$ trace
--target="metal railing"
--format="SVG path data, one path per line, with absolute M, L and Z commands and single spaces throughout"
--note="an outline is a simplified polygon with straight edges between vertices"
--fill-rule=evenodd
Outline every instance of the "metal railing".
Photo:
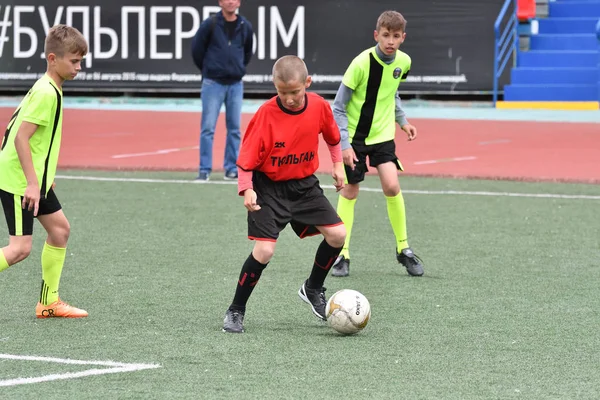
M 518 33 L 517 4 L 517 0 L 506 0 L 494 24 L 495 37 L 494 54 L 493 94 L 493 102 L 495 107 L 498 99 L 498 90 L 499 80 L 512 54 L 513 61 L 513 65 L 516 64 L 516 54 L 519 40 Z M 508 12 L 510 15 L 502 30 L 501 28 Z

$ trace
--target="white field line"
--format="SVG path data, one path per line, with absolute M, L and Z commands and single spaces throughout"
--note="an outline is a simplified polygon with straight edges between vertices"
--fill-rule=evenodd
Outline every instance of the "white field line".
M 485 145 L 500 144 L 511 143 L 511 140 L 505 139 L 496 139 L 498 140 L 482 141 L 477 144 L 481 145 Z
M 71 379 L 98 375 L 129 372 L 160 368 L 160 364 L 132 364 L 109 361 L 93 361 L 66 359 L 50 357 L 26 356 L 6 354 L 0 354 L 0 359 L 27 361 L 45 362 L 75 365 L 90 365 L 108 367 L 103 369 L 94 368 L 77 372 L 73 372 L 47 375 L 35 377 L 22 377 L 11 379 L 0 380 L 0 387 L 14 386 L 59 380 Z
M 407 194 L 436 195 L 452 195 L 475 196 L 508 197 L 535 198 L 560 199 L 600 200 L 600 195 L 574 195 L 543 193 L 524 193 L 502 192 L 474 191 L 462 191 L 446 190 L 442 191 L 420 190 L 402 190 L 402 193 Z M 207 181 L 167 179 L 133 178 L 103 177 L 66 175 L 56 175 L 56 179 L 74 180 L 112 182 L 141 183 L 156 183 L 179 184 L 193 184 L 202 185 L 206 184 L 213 185 L 237 185 L 236 181 Z M 381 188 L 377 188 L 361 187 L 360 190 L 364 192 L 374 192 L 378 193 L 382 192 Z M 320 185 L 324 189 L 335 189 L 334 185 Z
M 458 157 L 430 160 L 420 161 L 414 162 L 414 165 L 421 165 L 434 164 L 450 162 L 465 161 L 474 160 L 478 157 L 472 156 L 465 156 L 463 157 Z
M 162 149 L 154 151 L 148 152 L 133 153 L 114 155 L 110 158 L 116 159 L 129 158 L 149 156 L 158 155 L 169 154 L 169 153 L 185 151 L 190 150 L 198 150 L 200 146 L 194 146 L 190 147 L 177 148 L 167 149 Z

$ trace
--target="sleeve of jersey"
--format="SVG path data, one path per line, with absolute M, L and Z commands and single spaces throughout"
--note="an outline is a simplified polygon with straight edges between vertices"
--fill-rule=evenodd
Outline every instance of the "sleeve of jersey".
M 407 54 L 406 59 L 406 65 L 404 69 L 403 67 L 403 73 L 401 78 L 401 82 L 407 81 L 406 80 L 410 72 L 411 66 L 411 59 Z
M 258 168 L 262 164 L 265 154 L 264 144 L 262 135 L 266 133 L 265 130 L 267 129 L 262 122 L 264 112 L 259 109 L 250 122 L 245 132 L 240 148 L 237 164 L 239 168 L 245 171 L 252 171 Z
M 357 57 L 351 63 L 347 69 L 343 77 L 342 82 L 343 84 L 352 90 L 356 90 L 360 83 L 363 78 L 363 72 Z
M 253 189 L 253 184 L 252 180 L 253 174 L 251 171 L 246 171 L 238 167 L 238 194 L 239 196 L 243 196 L 245 191 L 248 189 Z
M 54 117 L 56 104 L 56 96 L 42 91 L 36 91 L 31 93 L 28 103 L 24 107 L 21 112 L 23 113 L 23 120 L 27 122 L 41 126 L 46 126 L 50 123 L 50 119 Z
M 341 139 L 339 129 L 335 121 L 330 105 L 325 101 L 323 101 L 323 107 L 321 121 L 321 131 L 331 154 L 332 162 L 342 162 Z

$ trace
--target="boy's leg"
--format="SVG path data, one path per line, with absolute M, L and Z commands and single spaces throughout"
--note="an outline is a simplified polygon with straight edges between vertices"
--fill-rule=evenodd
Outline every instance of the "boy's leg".
M 408 243 L 405 206 L 403 196 L 401 192 L 397 174 L 398 169 L 395 163 L 391 162 L 387 162 L 377 166 L 377 168 L 381 184 L 386 200 L 389 220 L 396 238 L 397 252 L 409 247 Z
M 355 205 L 359 192 L 359 184 L 363 181 L 368 168 L 366 162 L 367 148 L 364 146 L 353 145 L 353 149 L 358 160 L 353 169 L 345 164 L 346 183 L 345 187 L 340 191 L 340 196 L 338 197 L 337 212 L 344 223 L 346 227 L 346 239 L 343 248 L 341 252 L 341 256 L 334 266 L 333 276 L 344 276 L 348 275 L 349 259 L 350 259 L 349 248 L 350 240 L 353 227 Z M 344 271 L 339 270 L 344 263 Z
M 310 305 L 314 314 L 322 320 L 326 320 L 326 302 L 324 282 L 330 269 L 339 255 L 345 239 L 346 231 L 343 223 L 338 225 L 320 226 L 315 227 L 323 234 L 324 238 L 317 250 L 310 276 L 302 285 L 298 293 L 301 299 Z
M 359 191 L 359 184 L 347 184 L 341 191 L 339 197 L 338 196 L 337 212 L 346 226 L 347 233 L 346 238 L 341 254 L 348 260 L 350 259 L 349 248 L 350 240 L 353 226 L 355 205 Z
M 60 279 L 66 256 L 67 241 L 70 233 L 70 226 L 67 219 L 62 210 L 46 215 L 40 215 L 38 219 L 47 232 L 48 235 L 43 247 L 41 259 L 42 269 L 42 285 L 40 297 L 40 303 L 45 306 L 58 301 L 59 295 L 59 291 Z
M 418 257 L 413 253 L 409 246 L 408 241 L 405 206 L 398 179 L 398 170 L 403 171 L 402 166 L 397 158 L 395 154 L 395 145 L 393 141 L 377 144 L 370 156 L 370 164 L 377 168 L 382 188 L 386 199 L 388 215 L 396 240 L 396 255 L 397 261 L 404 265 L 410 275 L 415 276 L 422 276 L 424 272 L 422 263 Z
M 46 231 L 48 235 L 42 251 L 41 263 L 42 267 L 42 285 L 39 302 L 36 308 L 36 314 L 38 318 L 55 317 L 80 318 L 89 315 L 86 311 L 71 306 L 61 301 L 59 297 L 59 288 L 61 275 L 66 256 L 66 248 L 70 232 L 70 225 L 52 189 L 51 188 L 45 199 L 40 200 L 40 208 L 38 219 Z
M 220 109 L 225 99 L 227 87 L 209 79 L 204 79 L 202 86 L 202 92 L 201 96 L 202 104 L 201 132 L 200 141 L 200 154 L 199 179 L 207 180 L 212 170 L 212 155 L 214 135 L 217 122 L 220 113 Z
M 298 292 L 301 299 L 310 305 L 314 314 L 321 319 L 326 320 L 325 311 L 326 303 L 324 282 L 328 273 L 342 249 L 346 234 L 346 228 L 332 205 L 324 195 L 315 177 L 316 185 L 293 205 L 292 221 L 291 225 L 296 234 L 301 238 L 322 233 L 324 238 L 317 250 L 309 278 L 303 283 Z
M 317 250 L 311 273 L 306 283 L 309 288 L 317 289 L 322 287 L 329 271 L 335 261 L 339 255 L 342 249 L 346 235 L 346 229 L 344 224 L 338 224 L 340 225 L 320 226 L 315 227 L 323 234 L 324 238 Z
M 259 177 L 255 174 L 253 182 L 258 195 L 257 200 L 262 209 L 252 212 L 247 212 L 248 238 L 256 241 L 252 252 L 244 263 L 240 272 L 233 301 L 226 312 L 223 327 L 223 332 L 240 333 L 244 332 L 243 324 L 247 302 L 268 263 L 273 256 L 279 234 L 289 221 L 289 212 L 268 195 L 274 192 L 272 188 L 273 182 L 263 175 Z M 278 212 L 273 211 L 274 206 Z
M 267 266 L 274 253 L 276 242 L 272 241 L 256 241 L 253 251 L 246 260 L 243 265 L 239 276 L 233 301 L 226 312 L 224 320 L 223 331 L 233 333 L 244 333 L 243 322 L 247 303 L 264 270 Z
M 4 254 L 5 248 L 3 248 L 0 252 L 0 272 L 1 272 L 9 267 L 10 265 L 7 260 Z
M 10 236 L 9 238 L 9 245 L 1 249 L 0 254 L 0 272 L 17 263 L 27 258 L 31 252 L 32 246 L 32 235 L 22 236 Z
M 254 288 L 260 279 L 262 272 L 267 266 L 274 253 L 276 242 L 257 240 L 253 250 L 244 263 L 241 270 L 234 298 L 230 306 L 232 308 L 244 311 L 248 300 Z
M 226 123 L 227 131 L 226 144 L 224 158 L 225 179 L 233 179 L 237 178 L 237 171 L 236 162 L 238 157 L 239 151 L 241 134 L 240 131 L 243 96 L 243 81 L 228 86 L 225 102 L 226 108 Z
M 33 212 L 22 208 L 22 196 L 16 195 L 0 190 L 0 198 L 3 208 L 9 233 L 9 244 L 0 250 L 0 272 L 28 257 L 31 251 L 32 245 L 33 219 L 34 220 Z

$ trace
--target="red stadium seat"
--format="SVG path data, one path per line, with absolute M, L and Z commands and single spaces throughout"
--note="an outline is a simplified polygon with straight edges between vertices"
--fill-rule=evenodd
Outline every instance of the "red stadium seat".
M 536 17 L 536 7 L 535 0 L 517 0 L 517 17 L 519 21 L 527 21 Z

